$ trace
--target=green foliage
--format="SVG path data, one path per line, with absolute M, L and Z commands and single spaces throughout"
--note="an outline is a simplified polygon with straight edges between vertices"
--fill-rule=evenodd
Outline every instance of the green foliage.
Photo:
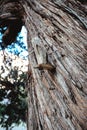
M 2 86 L 0 90 L 0 122 L 1 126 L 7 128 L 7 127 L 11 127 L 13 123 L 18 124 L 20 124 L 21 120 L 22 122 L 26 122 L 27 107 L 27 103 L 26 99 L 27 97 L 27 93 L 25 91 L 25 85 L 24 81 L 26 80 L 26 75 L 23 71 L 22 74 L 19 75 L 18 72 L 17 68 L 13 70 L 10 71 L 13 72 L 14 72 L 12 77 L 14 80 L 14 82 L 12 83 L 5 78 L 4 80 L 0 80 L 0 82 Z M 4 84 L 4 88 L 3 86 Z
M 0 123 L 2 127 L 6 127 L 10 126 L 8 127 L 12 126 L 13 123 L 19 124 L 21 121 L 26 122 L 26 117 L 27 107 L 27 103 L 26 99 L 27 95 L 25 91 L 24 84 L 24 79 L 20 78 L 22 79 L 20 79 L 16 82 L 12 83 L 14 84 L 11 83 L 12 86 L 13 84 L 13 87 L 12 88 L 7 86 L 7 87 L 6 89 L 6 85 L 4 89 L 0 89 Z M 19 77 L 25 77 L 25 75 L 23 72 L 22 75 Z M 8 81 L 6 82 L 7 81 L 3 81 L 4 83 L 8 83 Z M 23 80 L 23 82 L 18 82 L 21 80 Z

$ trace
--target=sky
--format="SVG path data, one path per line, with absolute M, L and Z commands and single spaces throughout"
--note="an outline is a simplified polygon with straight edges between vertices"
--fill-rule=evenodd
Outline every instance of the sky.
M 20 36 L 22 36 L 23 38 L 22 38 L 22 42 L 27 46 L 27 32 L 25 27 L 23 26 L 20 34 Z M 12 130 L 27 130 L 26 125 L 21 124 L 19 126 L 15 126 L 14 128 L 12 128 Z M 20 54 L 21 59 L 24 56 L 26 57 L 28 55 L 28 52 L 27 51 L 24 51 Z M 6 130 L 6 128 L 2 128 L 0 127 L 0 130 Z M 0 41 L 1 42 L 1 40 Z M 1 39 L 1 38 L 0 38 Z
M 22 124 L 20 124 L 18 128 L 16 125 L 13 129 L 12 127 L 12 130 L 27 130 L 26 126 L 25 126 Z M 6 128 L 1 128 L 0 126 L 0 130 L 6 130 Z
M 23 40 L 22 38 L 24 44 L 25 44 L 27 48 L 27 31 L 25 27 L 23 26 L 21 31 L 20 36 L 23 36 Z M 28 54 L 28 52 L 27 51 L 23 51 L 20 55 L 21 56 L 25 55 L 26 57 Z
M 9 60 L 10 60 L 9 57 L 11 57 L 13 59 L 11 64 L 13 68 L 14 67 L 16 66 L 20 68 L 19 69 L 21 68 L 23 72 L 26 72 L 27 70 L 28 65 L 27 67 L 28 63 L 28 58 L 26 58 L 28 55 L 28 50 L 26 50 L 27 48 L 27 31 L 25 27 L 23 25 L 21 32 L 17 38 L 19 42 L 20 40 L 20 43 L 24 45 L 25 47 L 26 45 L 26 49 L 23 49 L 23 45 L 21 48 L 18 42 L 17 45 L 16 45 L 13 47 L 9 48 L 9 47 L 5 49 L 4 54 L 6 57 L 7 55 L 6 59 Z M 3 52 L 1 49 L 0 54 L 0 58 L 1 56 L 0 61 L 0 68 L 3 64 L 4 66 L 3 59 Z M 20 55 L 15 56 L 17 55 L 14 55 L 16 50 L 18 50 L 19 54 Z M 5 72 L 4 74 L 1 74 L 5 76 L 6 75 L 5 73 L 8 73 L 9 73 L 9 69 L 8 72 L 6 70 Z M 2 72 L 0 69 L 0 74 Z M 12 50 L 12 52 L 9 51 Z M 18 38 L 21 37 L 23 38 Z M 25 62 L 26 59 L 26 64 Z M 23 66 L 22 68 L 20 67 Z M 0 36 L 1 38 L 1 34 Z M 18 61 L 19 59 L 19 63 Z M 13 44 L 14 46 L 14 43 Z
M 7 46 L 7 48 L 5 48 L 5 51 L 8 52 L 15 54 L 24 59 L 27 58 L 28 54 L 27 43 L 27 31 L 25 27 L 23 25 L 21 32 L 21 34 L 20 32 L 17 38 L 17 42 L 12 43 L 12 44 Z M 0 45 L 2 42 L 2 36 L 0 31 Z
M 27 31 L 25 27 L 23 25 L 21 32 L 22 37 L 23 35 L 23 41 L 27 47 Z

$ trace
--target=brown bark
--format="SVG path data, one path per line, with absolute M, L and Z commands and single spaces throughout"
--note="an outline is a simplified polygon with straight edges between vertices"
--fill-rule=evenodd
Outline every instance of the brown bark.
M 20 1 L 26 13 L 27 17 L 25 17 L 25 25 L 28 31 L 28 37 L 29 59 L 29 64 L 28 89 L 28 130 L 87 130 L 87 100 L 86 102 L 87 96 L 87 5 L 82 5 L 79 1 L 69 0 L 30 0 Z M 43 65 L 44 63 L 45 67 L 48 64 L 56 68 L 54 72 L 46 68 L 38 68 L 37 66 Z

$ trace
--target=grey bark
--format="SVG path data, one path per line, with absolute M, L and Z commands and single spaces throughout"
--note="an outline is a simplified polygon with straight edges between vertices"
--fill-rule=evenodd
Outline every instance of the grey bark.
M 29 34 L 27 35 L 28 39 L 29 61 L 28 82 L 27 88 L 28 90 L 28 130 L 87 130 L 87 4 L 82 4 L 78 1 L 70 0 L 30 0 L 22 1 L 22 0 L 18 2 L 20 2 L 24 9 L 26 13 L 25 18 L 24 16 L 25 21 L 25 25 Z

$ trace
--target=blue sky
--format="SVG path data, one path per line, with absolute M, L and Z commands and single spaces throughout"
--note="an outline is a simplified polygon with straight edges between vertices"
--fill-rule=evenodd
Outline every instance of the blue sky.
M 21 34 L 20 32 L 17 38 L 17 42 L 12 43 L 11 45 L 7 46 L 7 48 L 5 48 L 5 51 L 10 52 L 19 56 L 20 57 L 24 59 L 26 59 L 28 55 L 28 53 L 27 49 L 28 51 L 27 46 L 27 31 L 25 27 L 23 25 L 21 32 Z M 0 43 L 2 43 L 2 39 L 1 41 L 2 37 L 1 32 L 0 33 Z

